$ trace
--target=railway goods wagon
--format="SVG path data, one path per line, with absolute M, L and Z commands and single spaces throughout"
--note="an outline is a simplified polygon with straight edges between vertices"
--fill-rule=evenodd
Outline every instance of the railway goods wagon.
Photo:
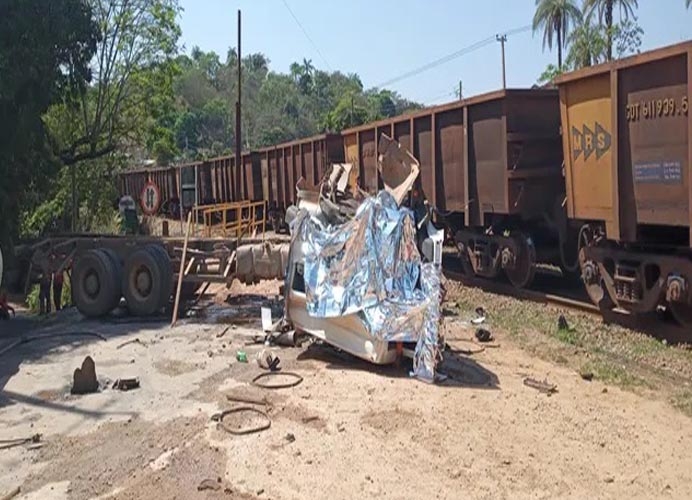
M 246 152 L 241 155 L 241 172 L 240 199 L 236 200 L 235 190 L 236 180 L 236 161 L 235 156 L 226 156 L 209 159 L 196 164 L 197 174 L 197 185 L 198 195 L 197 204 L 204 205 L 219 203 L 225 203 L 242 200 L 253 201 L 265 200 L 262 188 L 262 175 L 260 163 L 260 155 L 255 152 Z
M 556 228 L 559 217 L 554 215 L 564 197 L 558 91 L 551 89 L 509 89 L 490 93 L 343 131 L 343 136 L 346 161 L 358 166 L 355 170 L 365 191 L 374 192 L 382 187 L 377 168 L 377 146 L 381 133 L 392 137 L 413 153 L 421 164 L 421 173 L 414 197 L 426 197 L 454 230 L 467 272 L 493 279 L 503 270 L 515 286 L 525 287 L 531 282 L 536 259 L 559 261 L 559 235 Z
M 663 304 L 683 326 L 692 326 L 692 264 L 690 208 L 692 196 L 689 98 L 692 72 L 692 43 L 687 42 L 564 75 L 556 81 L 559 88 L 567 191 L 566 207 L 570 222 L 578 234 L 581 273 L 591 300 L 603 308 L 618 307 L 634 313 L 649 313 Z
M 310 186 L 318 184 L 332 163 L 344 163 L 343 142 L 340 134 L 324 134 L 316 136 L 259 149 L 262 177 L 262 188 L 269 205 L 279 211 L 284 211 L 289 206 L 295 203 L 295 188 L 297 182 L 302 176 Z
M 174 167 L 157 167 L 154 168 L 131 170 L 119 176 L 119 190 L 120 196 L 129 195 L 138 200 L 145 185 L 150 181 L 154 182 L 160 190 L 162 199 L 167 200 L 173 197 L 178 196 L 180 179 Z

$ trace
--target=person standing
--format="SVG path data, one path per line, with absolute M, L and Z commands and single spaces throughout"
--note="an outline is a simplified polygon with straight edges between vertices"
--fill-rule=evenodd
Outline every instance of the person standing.
M 11 311 L 13 318 L 15 315 L 15 311 L 13 307 L 9 305 L 7 298 L 6 292 L 0 288 L 0 320 L 9 320 Z
M 56 312 L 62 310 L 62 293 L 64 278 L 64 271 L 61 270 L 53 274 L 53 298 Z
M 39 292 L 39 300 L 40 314 L 49 314 L 51 311 L 51 301 L 50 297 L 51 283 L 51 273 L 44 273 L 41 278 Z

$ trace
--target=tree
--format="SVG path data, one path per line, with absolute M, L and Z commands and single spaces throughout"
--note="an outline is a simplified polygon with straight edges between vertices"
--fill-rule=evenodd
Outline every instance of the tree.
M 536 0 L 536 10 L 533 20 L 533 29 L 534 33 L 539 30 L 543 30 L 543 48 L 547 47 L 551 50 L 556 40 L 558 55 L 558 67 L 562 68 L 562 50 L 566 45 L 567 37 L 569 36 L 570 26 L 576 24 L 581 20 L 582 16 L 581 12 L 573 0 Z
M 618 59 L 631 54 L 639 53 L 642 43 L 643 29 L 636 23 L 636 16 L 622 21 L 613 27 L 612 34 L 612 38 Z
M 613 56 L 613 40 L 614 36 L 613 27 L 613 15 L 615 6 L 619 7 L 620 19 L 625 20 L 634 15 L 634 9 L 638 8 L 638 0 L 584 0 L 584 7 L 590 12 L 597 12 L 599 18 L 605 25 L 607 32 L 607 56 L 608 60 L 612 60 Z
M 567 67 L 571 69 L 577 69 L 606 61 L 607 45 L 605 31 L 601 25 L 592 23 L 591 16 L 587 15 L 583 19 L 581 23 L 574 29 L 568 38 L 569 50 L 566 62 Z
M 550 83 L 558 76 L 564 71 L 553 64 L 548 64 L 548 65 L 541 75 L 538 78 L 538 84 L 545 84 Z
M 0 244 L 7 245 L 19 234 L 19 214 L 30 209 L 41 200 L 41 193 L 51 185 L 51 181 L 59 168 L 46 139 L 48 131 L 43 117 L 49 107 L 66 97 L 73 96 L 86 87 L 90 78 L 89 63 L 95 51 L 97 40 L 97 26 L 93 23 L 90 5 L 84 0 L 3 0 L 0 4 L 0 211 Z
M 150 133 L 155 124 L 151 117 L 158 111 L 154 108 L 167 105 L 166 100 L 172 98 L 172 80 L 176 70 L 174 57 L 177 52 L 177 42 L 180 32 L 177 22 L 179 9 L 177 0 L 87 0 L 92 12 L 93 21 L 99 29 L 95 53 L 89 68 L 93 79 L 90 85 L 81 85 L 76 93 L 65 96 L 61 104 L 50 110 L 55 127 L 51 127 L 50 140 L 62 165 L 71 167 L 83 161 L 96 159 L 119 151 L 123 153 L 142 142 L 142 137 Z M 76 230 L 77 212 L 76 189 L 72 189 L 72 228 Z M 72 184 L 76 186 L 76 168 L 71 168 Z

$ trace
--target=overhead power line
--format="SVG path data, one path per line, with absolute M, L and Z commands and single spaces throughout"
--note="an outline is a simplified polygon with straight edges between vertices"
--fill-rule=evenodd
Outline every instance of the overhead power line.
M 317 45 L 310 36 L 307 31 L 294 13 L 289 5 L 286 0 L 282 0 L 286 8 L 307 39 L 313 47 L 322 60 L 329 69 L 331 71 L 333 71 L 332 68 L 322 53 Z
M 379 88 L 390 85 L 419 74 L 441 65 L 486 46 L 496 42 L 496 34 L 486 38 L 452 53 L 428 63 L 375 86 Z M 526 25 L 503 32 L 504 35 L 512 35 L 531 30 L 532 25 Z

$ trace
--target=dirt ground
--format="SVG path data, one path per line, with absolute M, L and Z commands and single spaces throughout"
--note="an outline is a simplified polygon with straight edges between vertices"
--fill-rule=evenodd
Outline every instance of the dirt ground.
M 273 348 L 284 369 L 304 377 L 300 386 L 277 390 L 259 389 L 250 382 L 260 372 L 254 355 L 265 347 L 250 342 L 258 332 L 258 320 L 239 321 L 227 310 L 263 299 L 255 289 L 238 287 L 229 305 L 214 304 L 208 313 L 170 329 L 167 322 L 84 321 L 71 309 L 51 320 L 0 324 L 0 351 L 22 336 L 91 331 L 106 337 L 60 336 L 24 343 L 0 356 L 0 440 L 41 434 L 40 442 L 0 450 L 0 496 L 20 486 L 19 499 L 270 498 L 274 499 L 429 498 L 692 498 L 692 428 L 689 417 L 653 386 L 628 385 L 598 369 L 590 382 L 579 375 L 584 363 L 603 364 L 610 340 L 603 340 L 592 354 L 585 325 L 596 320 L 567 315 L 577 332 L 563 339 L 541 330 L 536 318 L 557 316 L 546 306 L 515 302 L 474 291 L 451 289 L 444 327 L 450 346 L 442 369 L 451 377 L 441 385 L 429 385 L 408 377 L 409 366 L 375 367 L 317 343 L 298 348 Z M 264 408 L 272 427 L 250 435 L 230 435 L 211 416 L 241 404 L 227 400 L 228 395 L 267 400 Z M 94 394 L 79 396 L 69 394 L 72 375 L 87 354 L 93 357 L 102 389 Z M 487 326 L 497 338 L 490 349 L 473 344 L 472 307 L 482 302 L 489 312 Z M 667 348 L 655 358 L 675 371 L 684 385 L 692 363 L 686 354 Z M 142 387 L 125 393 L 110 388 L 113 379 L 138 376 Z M 556 384 L 557 392 L 549 396 L 523 384 L 526 376 Z M 225 417 L 230 427 L 260 424 L 262 419 L 239 414 Z M 236 351 L 245 350 L 250 363 L 237 362 Z M 247 307 L 247 314 L 259 318 L 257 307 Z M 274 296 L 279 286 L 273 292 L 265 286 L 260 293 Z

